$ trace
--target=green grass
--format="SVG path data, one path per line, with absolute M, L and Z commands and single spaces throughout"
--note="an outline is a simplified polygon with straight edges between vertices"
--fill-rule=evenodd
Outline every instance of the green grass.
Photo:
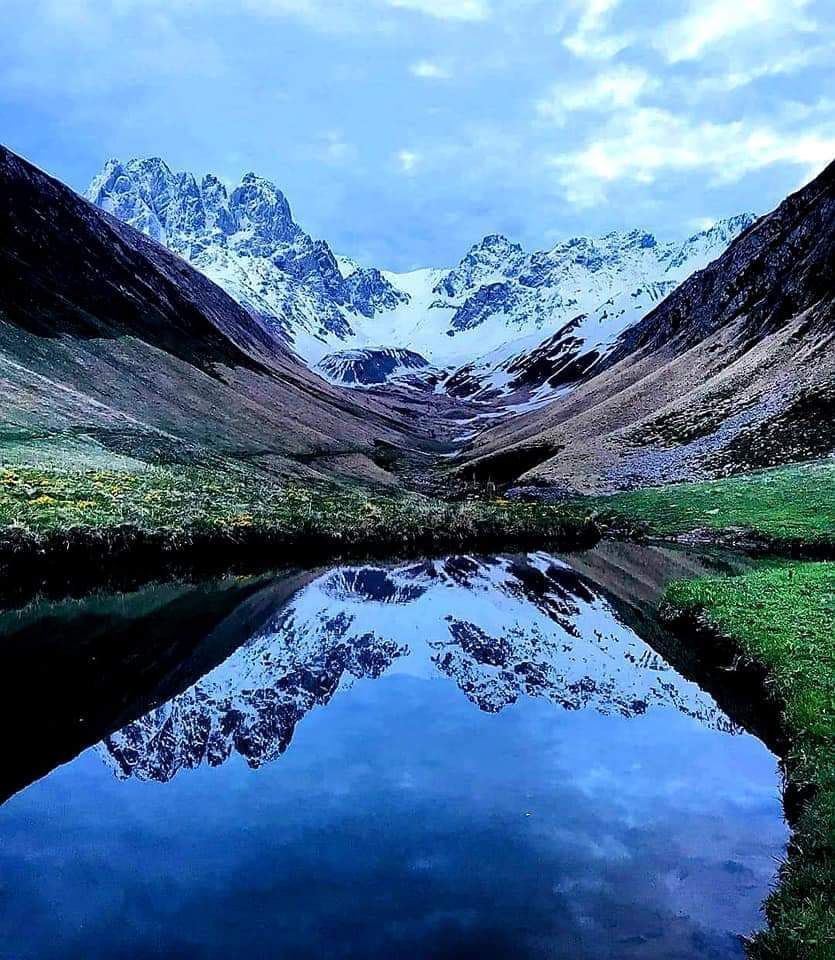
M 587 501 L 600 511 L 646 525 L 653 534 L 676 535 L 698 530 L 721 531 L 732 529 L 749 531 L 774 541 L 835 544 L 835 459 L 807 465 L 780 468 L 708 482 L 669 485 L 591 498 Z
M 315 549 L 320 555 L 438 548 L 507 542 L 579 544 L 596 540 L 596 528 L 583 510 L 496 501 L 448 503 L 417 496 L 387 496 L 334 487 L 310 489 L 297 484 L 283 484 L 232 461 L 221 469 L 192 466 L 152 466 L 137 464 L 136 468 L 106 469 L 91 465 L 56 467 L 24 463 L 0 465 L 0 557 L 5 556 L 8 566 L 25 555 L 60 554 L 85 539 L 106 552 L 128 552 L 131 543 L 147 545 L 150 538 L 166 554 L 206 547 L 233 547 L 265 543 Z
M 741 576 L 680 582 L 669 586 L 665 599 L 670 609 L 705 619 L 711 627 L 732 639 L 741 652 L 766 667 L 768 682 L 780 702 L 788 749 L 785 761 L 787 785 L 804 793 L 811 789 L 812 797 L 796 824 L 790 856 L 781 870 L 780 885 L 767 902 L 768 929 L 756 937 L 749 950 L 755 958 L 796 958 L 800 960 L 831 960 L 835 955 L 835 563 L 769 562 Z

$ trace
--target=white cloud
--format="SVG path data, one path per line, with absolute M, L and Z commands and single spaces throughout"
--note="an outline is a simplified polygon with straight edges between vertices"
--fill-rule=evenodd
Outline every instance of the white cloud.
M 740 65 L 723 73 L 709 74 L 698 81 L 694 89 L 700 94 L 731 91 L 747 86 L 763 78 L 778 76 L 787 76 L 817 65 L 831 63 L 835 58 L 835 43 L 827 43 L 807 47 L 780 56 L 763 59 L 759 57 L 757 61 L 746 66 Z
M 380 6 L 412 11 L 440 20 L 477 21 L 486 19 L 492 14 L 488 0 L 375 0 L 332 0 L 245 0 L 252 10 L 276 13 L 295 14 L 326 24 L 325 17 L 344 20 L 348 14 L 353 18 Z
M 715 218 L 707 217 L 694 217 L 686 221 L 686 225 L 691 229 L 698 232 L 706 231 L 712 228 L 717 222 Z
M 476 21 L 487 19 L 491 13 L 490 4 L 485 0 L 386 0 L 387 6 L 416 11 L 435 18 L 443 20 Z
M 535 105 L 538 113 L 543 117 L 559 125 L 564 125 L 569 114 L 583 110 L 607 112 L 634 106 L 641 96 L 657 88 L 659 82 L 642 69 L 624 65 L 599 73 L 588 81 L 555 84 L 547 96 L 537 101 Z
M 627 34 L 617 34 L 608 32 L 610 14 L 620 5 L 621 0 L 576 0 L 574 6 L 579 8 L 581 12 L 574 31 L 563 39 L 564 46 L 577 56 L 592 59 L 612 59 L 630 44 L 632 38 Z
M 412 150 L 402 149 L 397 154 L 397 160 L 402 173 L 409 175 L 415 172 L 420 162 L 420 155 Z
M 434 61 L 426 60 L 421 60 L 410 65 L 409 69 L 412 74 L 417 77 L 426 79 L 445 80 L 451 79 L 452 74 L 448 67 L 446 67 Z
M 719 123 L 695 120 L 658 108 L 640 107 L 615 117 L 596 138 L 577 150 L 551 155 L 546 161 L 554 170 L 569 202 L 579 207 L 589 207 L 606 201 L 608 187 L 615 184 L 651 185 L 666 175 L 696 171 L 712 185 L 737 182 L 749 173 L 780 163 L 799 166 L 808 174 L 818 171 L 835 156 L 835 124 L 831 119 L 815 128 L 807 126 L 800 130 L 781 128 L 747 120 Z
M 339 131 L 331 131 L 324 135 L 324 145 L 322 151 L 322 158 L 332 166 L 342 166 L 356 159 L 357 155 L 356 147 L 345 139 Z
M 740 35 L 749 42 L 752 38 L 775 32 L 782 35 L 787 32 L 807 32 L 814 29 L 814 24 L 805 14 L 810 5 L 810 0 L 690 0 L 688 12 L 682 17 L 664 24 L 655 34 L 653 45 L 672 63 L 696 59 L 702 55 L 707 48 Z

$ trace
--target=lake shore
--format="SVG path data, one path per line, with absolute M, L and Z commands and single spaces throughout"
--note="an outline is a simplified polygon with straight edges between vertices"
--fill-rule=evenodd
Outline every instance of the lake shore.
M 828 960 L 835 945 L 835 563 L 772 561 L 737 576 L 680 581 L 668 587 L 660 614 L 686 645 L 702 647 L 702 656 L 757 678 L 761 696 L 779 720 L 776 749 L 782 755 L 784 774 L 784 806 L 793 831 L 787 859 L 780 870 L 780 884 L 765 904 L 768 927 L 749 942 L 749 955 L 757 960 L 781 957 Z
M 20 465 L 0 468 L 0 576 L 5 596 L 43 590 L 49 594 L 128 582 L 165 574 L 220 572 L 241 565 L 251 568 L 287 565 L 311 565 L 344 559 L 416 556 L 446 551 L 545 548 L 564 551 L 593 545 L 603 533 L 588 509 L 497 501 L 448 502 L 415 495 L 395 496 L 334 487 L 314 489 L 280 483 L 237 465 L 226 472 L 217 468 L 172 466 L 130 469 Z
M 679 484 L 593 498 L 601 522 L 620 535 L 692 545 L 710 544 L 735 549 L 760 559 L 753 569 L 736 575 L 685 580 L 670 585 L 665 591 L 659 614 L 682 645 L 687 660 L 701 661 L 695 672 L 704 676 L 722 669 L 745 679 L 749 696 L 766 708 L 766 737 L 784 760 L 784 807 L 793 831 L 787 859 L 781 868 L 779 885 L 765 904 L 768 927 L 746 945 L 754 960 L 829 960 L 835 949 L 835 562 L 835 552 L 835 462 L 825 462 L 781 468 L 705 483 Z

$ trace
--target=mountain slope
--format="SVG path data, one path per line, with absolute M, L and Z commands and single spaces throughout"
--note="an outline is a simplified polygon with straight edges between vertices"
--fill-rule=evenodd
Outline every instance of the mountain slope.
M 743 233 L 721 257 L 683 284 L 647 316 L 622 334 L 589 381 L 558 403 L 487 431 L 473 441 L 461 470 L 464 475 L 550 488 L 556 495 L 570 490 L 605 490 L 727 473 L 835 453 L 835 307 L 835 164 Z
M 213 455 L 240 457 L 283 474 L 356 476 L 386 482 L 389 473 L 377 464 L 380 443 L 387 444 L 386 463 L 391 462 L 391 447 L 408 447 L 415 457 L 422 442 L 417 430 L 372 399 L 333 388 L 305 368 L 268 329 L 206 277 L 154 241 L 99 210 L 10 151 L 0 148 L 0 186 L 7 206 L 0 233 L 0 391 L 3 397 L 3 433 L 6 438 L 48 436 L 83 437 L 116 451 L 153 459 L 192 459 Z
M 524 335 L 510 339 L 487 354 L 459 368 L 447 382 L 447 390 L 454 395 L 482 399 L 499 398 L 538 405 L 554 397 L 554 392 L 587 376 L 610 351 L 620 334 L 650 311 L 694 271 L 701 268 L 725 250 L 730 241 L 754 222 L 753 214 L 744 214 L 721 221 L 681 243 L 659 241 L 646 231 L 615 232 L 598 239 L 574 238 L 556 245 L 552 250 L 533 254 L 512 263 L 509 280 L 479 290 L 465 301 L 452 323 L 475 327 L 493 324 L 497 313 L 506 313 Z

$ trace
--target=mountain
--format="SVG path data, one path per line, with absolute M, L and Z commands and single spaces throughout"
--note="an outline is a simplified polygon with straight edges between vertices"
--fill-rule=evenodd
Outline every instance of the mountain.
M 684 282 L 643 319 L 627 328 L 597 361 L 585 382 L 553 404 L 487 430 L 473 439 L 459 466 L 462 476 L 493 479 L 541 495 L 558 496 L 577 490 L 607 490 L 702 477 L 714 477 L 749 469 L 835 454 L 835 197 L 835 163 L 740 235 L 719 258 Z
M 554 398 L 555 391 L 584 377 L 611 349 L 618 336 L 657 305 L 694 271 L 701 268 L 726 249 L 729 242 L 755 222 L 754 214 L 743 214 L 721 221 L 681 243 L 659 241 L 646 231 L 614 232 L 598 239 L 578 237 L 558 244 L 550 250 L 510 259 L 506 277 L 481 286 L 465 298 L 452 322 L 458 329 L 482 329 L 502 319 L 521 333 L 455 371 L 445 387 L 452 394 L 480 400 L 505 398 L 535 406 Z
M 176 252 L 217 283 L 258 318 L 266 330 L 285 339 L 306 362 L 332 379 L 352 386 L 368 383 L 346 351 L 370 351 L 377 372 L 387 365 L 380 350 L 410 351 L 433 365 L 433 376 L 412 382 L 422 388 L 446 382 L 450 395 L 488 401 L 550 399 L 555 388 L 591 367 L 628 325 L 638 320 L 694 270 L 704 266 L 755 219 L 747 214 L 724 220 L 682 242 L 662 242 L 642 230 L 565 240 L 546 251 L 529 253 L 502 235 L 489 235 L 473 246 L 454 268 L 397 274 L 359 266 L 348 258 L 335 256 L 326 242 L 312 239 L 294 220 L 287 199 L 274 184 L 250 172 L 230 191 L 211 173 L 199 179 L 190 173 L 175 173 L 159 158 L 109 161 L 87 189 L 88 199 Z M 391 375 L 399 378 L 400 367 L 392 366 Z
M 429 365 L 427 360 L 413 351 L 405 349 L 381 347 L 341 351 L 327 355 L 314 368 L 326 378 L 336 383 L 351 385 L 376 385 L 411 376 L 417 371 L 425 370 Z
M 240 458 L 282 474 L 311 478 L 336 475 L 390 483 L 391 449 L 401 449 L 420 459 L 428 444 L 421 430 L 426 417 L 399 405 L 399 413 L 365 395 L 336 389 L 303 366 L 266 323 L 175 253 L 91 204 L 10 151 L 0 147 L 0 183 L 6 211 L 0 229 L 0 391 L 3 397 L 3 434 L 12 437 L 60 436 L 146 459 L 193 459 L 216 455 Z M 246 183 L 228 199 L 222 185 L 206 179 L 193 203 L 185 203 L 181 180 L 170 181 L 160 167 L 141 168 L 159 203 L 141 208 L 141 226 L 172 244 L 175 225 L 179 242 L 199 246 L 201 231 L 232 230 L 235 243 L 255 249 L 278 244 L 326 262 L 323 251 L 306 246 L 281 196 L 256 182 Z M 135 201 L 113 166 L 109 176 L 113 184 L 123 183 L 125 205 Z
M 191 173 L 174 173 L 160 158 L 134 159 L 124 164 L 110 159 L 86 191 L 90 201 L 182 256 L 260 318 L 268 328 L 285 336 L 303 357 L 312 358 L 318 345 L 331 340 L 347 340 L 355 336 L 351 321 L 358 316 L 372 317 L 379 310 L 390 309 L 406 299 L 377 271 L 355 267 L 345 276 L 326 242 L 314 240 L 296 224 L 284 194 L 270 182 L 249 172 L 231 192 L 211 173 L 199 180 Z

